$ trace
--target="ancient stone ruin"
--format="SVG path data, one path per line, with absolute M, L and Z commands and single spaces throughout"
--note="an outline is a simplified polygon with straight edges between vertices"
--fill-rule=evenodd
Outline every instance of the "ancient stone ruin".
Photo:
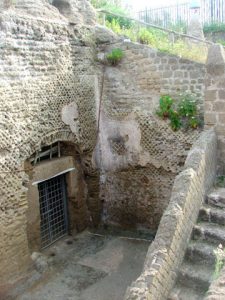
M 213 297 L 220 278 L 210 288 L 215 263 L 214 250 L 220 243 L 225 244 L 225 216 L 224 211 L 225 191 L 221 189 L 211 192 L 217 175 L 224 175 L 225 137 L 225 57 L 223 46 L 214 45 L 210 48 L 207 64 L 202 64 L 162 52 L 144 45 L 127 41 L 97 23 L 96 13 L 88 0 L 27 0 L 5 1 L 1 2 L 0 21 L 0 167 L 0 299 L 53 299 L 57 284 L 53 285 L 52 294 L 32 294 L 29 289 L 39 280 L 46 280 L 49 269 L 58 270 L 68 261 L 71 274 L 79 275 L 81 264 L 89 268 L 86 275 L 94 281 L 76 281 L 65 299 L 83 299 L 109 300 L 109 291 L 101 287 L 107 284 L 96 283 L 115 271 L 116 262 L 130 251 L 132 259 L 126 264 L 132 267 L 132 261 L 140 261 L 141 266 L 132 277 L 124 281 L 124 287 L 117 299 L 162 299 L 203 299 L 206 291 L 210 290 L 208 297 Z M 197 95 L 199 109 L 205 120 L 205 129 L 186 131 L 173 131 L 168 123 L 155 116 L 160 96 L 168 94 L 176 98 L 178 94 L 189 91 Z M 154 236 L 154 241 L 138 248 L 130 241 L 129 248 L 124 242 L 111 240 L 105 250 L 101 248 L 105 242 L 97 240 L 98 228 L 128 230 Z M 59 265 L 50 267 L 55 255 L 51 244 L 69 234 L 74 237 L 74 253 L 62 248 L 58 254 Z M 106 55 L 114 48 L 122 48 L 124 56 L 120 64 L 115 67 L 104 63 Z M 103 251 L 95 255 L 91 265 L 90 260 L 81 254 L 79 258 L 82 262 L 76 269 L 71 261 L 84 249 Z M 88 229 L 95 233 L 95 237 L 85 240 L 78 234 Z M 103 296 L 95 296 L 95 283 L 100 285 Z M 112 251 L 111 262 L 104 259 L 106 251 Z M 93 261 L 102 267 L 93 273 Z M 65 273 L 60 271 L 61 281 Z M 93 290 L 84 289 L 92 285 Z

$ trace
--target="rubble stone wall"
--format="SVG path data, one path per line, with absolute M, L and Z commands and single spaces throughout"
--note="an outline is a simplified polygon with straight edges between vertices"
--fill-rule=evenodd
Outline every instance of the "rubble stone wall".
M 189 153 L 186 161 L 184 170 L 176 177 L 172 191 L 172 195 L 168 206 L 163 215 L 154 241 L 149 248 L 145 262 L 143 272 L 127 291 L 125 298 L 130 300 L 134 299 L 163 300 L 168 297 L 175 280 L 177 271 L 182 262 L 189 239 L 194 225 L 197 219 L 200 207 L 208 190 L 212 185 L 215 179 L 217 162 L 216 158 L 217 144 L 216 136 L 213 130 L 209 130 L 202 133 L 199 139 L 198 139 Z

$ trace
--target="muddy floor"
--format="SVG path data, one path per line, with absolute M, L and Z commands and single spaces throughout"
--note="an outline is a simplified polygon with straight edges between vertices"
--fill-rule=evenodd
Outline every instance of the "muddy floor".
M 116 234 L 93 233 L 86 231 L 74 237 L 66 237 L 59 241 L 48 249 L 43 252 L 43 257 L 38 258 L 36 265 L 37 269 L 33 275 L 32 283 L 29 288 L 24 293 L 24 286 L 19 287 L 12 294 L 10 299 L 25 300 L 122 300 L 128 286 L 140 275 L 148 248 L 151 242 L 150 238 L 138 238 L 138 236 L 132 237 L 122 233 Z

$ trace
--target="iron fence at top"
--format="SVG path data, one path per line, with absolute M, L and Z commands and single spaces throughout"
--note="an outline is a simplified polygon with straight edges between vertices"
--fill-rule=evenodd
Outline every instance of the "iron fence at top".
M 169 26 L 183 23 L 187 24 L 189 21 L 191 13 L 190 4 L 188 3 L 182 3 L 184 4 L 179 4 L 171 6 L 150 9 L 146 9 L 137 13 L 137 16 L 139 20 L 149 23 L 151 23 L 162 26 L 166 28 L 171 27 Z M 225 23 L 225 0 L 200 0 L 200 16 L 203 24 L 221 23 Z

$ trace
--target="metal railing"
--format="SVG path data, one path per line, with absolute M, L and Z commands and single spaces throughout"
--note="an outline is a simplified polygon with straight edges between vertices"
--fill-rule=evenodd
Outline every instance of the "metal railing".
M 201 39 L 187 34 L 182 33 L 160 26 L 143 21 L 139 20 L 135 18 L 125 16 L 118 14 L 113 13 L 103 9 L 97 9 L 98 13 L 102 14 L 103 25 L 107 24 L 106 23 L 106 15 L 110 15 L 116 18 L 124 18 L 133 22 L 137 24 L 137 25 L 141 25 L 145 27 L 149 27 L 152 28 L 157 29 L 170 34 L 171 35 L 171 39 L 172 43 L 174 41 L 176 37 L 179 38 L 184 38 L 197 41 L 203 43 L 207 45 L 213 45 L 214 43 L 210 41 Z
M 156 25 L 160 25 L 167 28 L 172 25 L 183 23 L 188 24 L 190 17 L 190 3 L 182 3 L 184 4 L 179 4 L 165 7 L 146 9 L 137 13 L 137 18 L 142 21 L 144 21 L 148 23 L 152 23 Z M 200 17 L 203 24 L 221 23 L 225 23 L 225 0 L 200 0 Z

